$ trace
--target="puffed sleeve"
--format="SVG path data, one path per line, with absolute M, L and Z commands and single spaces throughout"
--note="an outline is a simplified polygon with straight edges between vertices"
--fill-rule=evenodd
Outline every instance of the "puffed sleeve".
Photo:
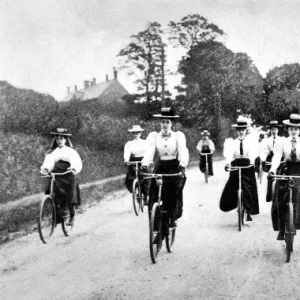
M 150 163 L 153 163 L 153 159 L 156 151 L 156 144 L 157 132 L 150 132 L 146 140 L 147 145 L 144 157 L 142 160 L 142 165 L 145 166 L 149 166 Z
M 82 161 L 79 155 L 75 149 L 70 148 L 70 150 L 73 150 L 70 153 L 70 167 L 71 169 L 75 169 L 75 173 L 77 174 L 81 172 L 82 168 Z
M 229 138 L 227 139 L 225 139 L 224 144 L 223 151 L 223 155 L 226 159 L 228 164 L 230 164 L 233 159 L 234 152 L 233 145 L 234 142 L 233 139 Z
M 254 140 L 256 139 L 250 138 L 248 142 L 250 143 L 249 151 L 249 155 L 250 163 L 253 164 L 255 163 L 255 159 L 259 156 L 259 148 L 258 141 Z
M 187 167 L 189 160 L 189 152 L 187 147 L 186 146 L 186 139 L 184 133 L 177 131 L 176 134 L 177 143 L 178 159 L 181 166 Z
M 202 140 L 200 140 L 197 145 L 196 148 L 198 151 L 200 153 L 202 149 Z
M 211 152 L 213 152 L 215 151 L 215 147 L 213 141 L 210 140 L 209 142 L 210 146 L 209 145 Z
M 131 151 L 130 144 L 132 143 L 128 142 L 127 142 L 124 147 L 124 162 L 128 162 L 130 159 Z
M 263 139 L 261 142 L 261 146 L 260 148 L 259 155 L 262 161 L 265 161 L 269 151 L 268 150 L 268 143 L 267 145 L 268 139 Z
M 43 163 L 40 169 L 42 171 L 43 169 L 47 169 L 48 171 L 52 171 L 52 168 L 53 170 L 55 164 L 54 151 L 51 153 L 46 155 Z
M 277 143 L 276 143 L 273 151 L 274 153 L 274 155 L 272 159 L 272 164 L 270 170 L 270 172 L 274 172 L 272 173 L 276 174 L 276 171 L 280 164 L 282 156 L 283 156 L 283 139 L 282 139 Z

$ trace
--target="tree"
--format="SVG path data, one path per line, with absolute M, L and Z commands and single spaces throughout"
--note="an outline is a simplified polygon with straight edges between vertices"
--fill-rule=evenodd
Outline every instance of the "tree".
M 174 22 L 172 21 L 168 24 L 170 33 L 169 39 L 175 47 L 181 46 L 188 50 L 190 50 L 194 46 L 204 41 L 209 41 L 214 40 L 218 37 L 224 35 L 224 31 L 214 24 L 209 22 L 206 18 L 197 14 L 192 14 L 184 17 L 178 22 Z
M 142 31 L 135 35 L 130 36 L 134 40 L 119 52 L 118 56 L 123 58 L 125 60 L 120 68 L 126 69 L 129 75 L 134 75 L 138 78 L 135 81 L 137 88 L 141 93 L 141 97 L 145 96 L 148 103 L 152 100 L 152 96 L 157 97 L 158 90 L 158 85 L 162 86 L 162 90 L 164 90 L 165 82 L 164 78 L 165 74 L 165 70 L 164 66 L 166 61 L 165 46 L 162 37 L 163 33 L 160 23 L 154 22 L 149 24 L 146 30 Z M 161 93 L 159 97 L 162 97 Z
M 223 133 L 225 118 L 230 124 L 236 116 L 236 109 L 241 109 L 245 112 L 254 115 L 258 114 L 257 108 L 263 93 L 263 79 L 251 60 L 246 54 L 240 53 L 235 54 L 221 43 L 213 41 L 201 42 L 192 48 L 188 53 L 188 57 L 182 59 L 180 63 L 179 70 L 183 77 L 181 90 L 185 88 L 186 96 L 184 100 L 182 98 L 179 107 L 184 117 L 186 124 L 190 126 L 195 126 L 203 129 L 205 127 L 210 129 L 214 138 L 220 143 Z

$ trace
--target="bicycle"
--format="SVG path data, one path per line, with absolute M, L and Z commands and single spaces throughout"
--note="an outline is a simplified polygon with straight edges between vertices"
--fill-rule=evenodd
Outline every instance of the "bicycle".
M 183 175 L 182 171 L 181 173 L 169 174 L 156 174 L 142 173 L 144 180 L 155 178 L 158 186 L 158 197 L 157 202 L 154 203 L 152 207 L 151 212 L 149 233 L 149 238 L 150 254 L 152 262 L 156 263 L 158 255 L 162 247 L 162 242 L 165 237 L 167 250 L 170 254 L 172 252 L 172 248 L 175 241 L 176 230 L 176 226 L 171 226 L 172 220 L 167 211 L 161 209 L 161 204 L 162 200 L 161 197 L 163 182 L 163 177 L 172 177 L 179 176 Z
M 40 202 L 40 206 L 38 222 L 38 227 L 39 235 L 43 243 L 48 243 L 54 231 L 55 227 L 59 224 L 58 220 L 61 220 L 62 230 L 65 236 L 69 236 L 73 228 L 73 226 L 68 225 L 70 220 L 70 214 L 66 212 L 66 202 L 63 207 L 59 205 L 55 205 L 55 201 L 54 186 L 56 176 L 61 176 L 66 174 L 71 173 L 71 171 L 67 171 L 63 173 L 53 173 L 51 172 L 47 174 L 41 172 L 43 178 L 51 177 L 50 193 L 44 196 Z M 63 209 L 64 212 L 61 216 L 61 211 Z
M 131 161 L 133 162 L 128 162 L 127 165 L 135 165 L 135 178 L 132 184 L 132 195 L 133 205 L 136 216 L 138 216 L 140 211 L 143 212 L 144 210 L 144 200 L 141 189 L 141 181 L 139 180 L 139 176 L 140 172 L 139 167 L 141 165 L 141 161 Z
M 294 187 L 294 179 L 300 179 L 300 176 L 286 175 L 273 175 L 270 177 L 275 179 L 272 184 L 272 197 L 274 197 L 275 186 L 275 182 L 279 180 L 286 181 L 288 182 L 289 192 L 289 200 L 286 205 L 286 210 L 285 231 L 285 236 L 286 250 L 287 256 L 286 263 L 290 262 L 291 254 L 293 250 L 294 235 L 296 235 L 295 221 L 294 208 L 294 204 L 292 200 L 293 192 L 292 188 Z
M 200 157 L 201 155 L 204 156 L 205 156 L 205 170 L 204 174 L 205 178 L 205 182 L 208 183 L 208 176 L 209 178 L 208 169 L 208 155 L 212 155 L 214 153 L 212 152 L 208 153 L 199 153 Z
M 238 198 L 237 206 L 238 218 L 238 230 L 241 231 L 242 229 L 242 225 L 244 225 L 244 219 L 245 209 L 243 205 L 243 196 L 241 180 L 242 178 L 241 170 L 244 169 L 246 169 L 254 166 L 251 164 L 247 166 L 242 166 L 238 167 L 238 166 L 231 167 L 230 165 L 229 170 L 230 171 L 239 171 L 239 179 Z

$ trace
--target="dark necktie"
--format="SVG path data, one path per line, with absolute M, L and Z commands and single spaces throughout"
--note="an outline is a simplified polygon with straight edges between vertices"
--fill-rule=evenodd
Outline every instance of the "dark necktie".
M 243 140 L 240 140 L 240 155 L 243 155 Z
M 168 133 L 162 132 L 162 136 L 163 138 L 167 138 L 171 137 L 171 133 L 169 131 Z
M 297 143 L 296 139 L 292 139 L 292 143 L 291 154 L 291 160 L 292 162 L 296 162 L 297 161 L 296 150 L 296 141 Z

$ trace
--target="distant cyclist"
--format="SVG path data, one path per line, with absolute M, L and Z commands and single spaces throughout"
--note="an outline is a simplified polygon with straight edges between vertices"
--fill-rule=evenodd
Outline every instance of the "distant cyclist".
M 175 132 L 172 130 L 172 126 L 175 120 L 179 118 L 175 113 L 172 108 L 162 108 L 160 114 L 152 115 L 160 120 L 161 132 L 152 132 L 147 136 L 148 147 L 144 158 L 142 161 L 143 169 L 147 171 L 147 168 L 153 161 L 155 154 L 158 154 L 158 160 L 154 169 L 154 173 L 165 174 L 172 174 L 182 172 L 184 175 L 189 159 L 189 153 L 186 144 L 185 134 L 179 131 Z M 185 175 L 182 177 L 166 177 L 163 184 L 162 195 L 163 206 L 168 212 L 172 220 L 172 225 L 176 227 L 176 220 L 182 216 L 183 202 L 183 189 L 186 179 Z M 153 204 L 157 201 L 158 189 L 154 178 L 151 182 L 149 198 L 149 212 L 151 211 Z
M 133 139 L 125 144 L 124 149 L 124 162 L 127 167 L 127 171 L 125 181 L 125 185 L 129 192 L 132 193 L 132 184 L 136 176 L 135 171 L 135 165 L 128 165 L 128 162 L 133 162 L 142 160 L 145 154 L 147 147 L 147 143 L 145 139 L 141 139 L 141 133 L 145 130 L 139 125 L 134 125 L 127 131 L 132 134 Z M 144 196 L 144 203 L 147 204 L 147 199 L 149 187 L 149 181 L 145 180 L 142 184 L 142 192 Z
M 66 201 L 66 203 L 70 212 L 70 221 L 68 225 L 73 226 L 75 217 L 75 206 L 81 205 L 81 200 L 79 186 L 75 176 L 82 170 L 82 162 L 80 156 L 74 148 L 70 140 L 71 135 L 66 128 L 57 128 L 56 131 L 49 133 L 54 136 L 50 149 L 46 153 L 44 161 L 41 167 L 41 173 L 47 173 L 51 172 L 58 173 L 63 173 L 69 170 L 71 173 L 56 177 L 54 189 L 55 197 L 54 201 L 56 205 L 60 205 L 60 207 L 64 207 Z M 50 183 L 46 191 L 47 194 L 50 189 Z M 63 214 L 63 211 L 59 212 Z
M 206 156 L 202 155 L 200 155 L 202 153 L 212 153 L 209 155 L 207 155 L 208 171 L 208 175 L 213 176 L 213 165 L 212 156 L 215 150 L 215 147 L 213 141 L 208 137 L 210 137 L 210 133 L 206 130 L 204 130 L 201 134 L 202 138 L 198 143 L 196 149 L 198 150 L 200 157 L 200 161 L 199 166 L 201 172 L 203 173 L 205 172 L 206 164 Z

